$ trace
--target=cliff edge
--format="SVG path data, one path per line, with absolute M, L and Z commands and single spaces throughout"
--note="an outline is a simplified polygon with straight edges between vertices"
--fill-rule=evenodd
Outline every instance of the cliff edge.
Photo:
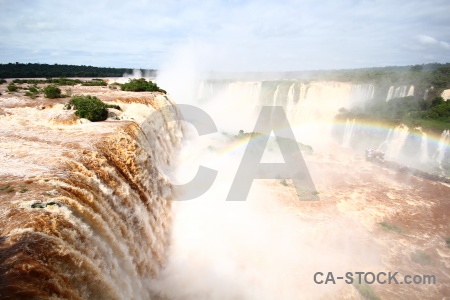
M 76 117 L 73 110 L 65 110 L 64 105 L 69 99 L 30 99 L 22 95 L 7 94 L 0 97 L 0 299 L 30 298 L 107 299 L 149 299 L 150 292 L 145 288 L 145 281 L 155 276 L 163 263 L 170 227 L 170 201 L 173 197 L 173 189 L 164 171 L 170 164 L 173 152 L 179 146 L 182 130 L 178 122 L 170 122 L 178 111 L 155 112 L 158 108 L 172 103 L 165 95 L 158 93 L 139 93 L 111 91 L 104 87 L 73 87 L 74 94 L 91 94 L 108 103 L 120 106 L 121 110 L 110 109 L 108 120 L 94 123 Z

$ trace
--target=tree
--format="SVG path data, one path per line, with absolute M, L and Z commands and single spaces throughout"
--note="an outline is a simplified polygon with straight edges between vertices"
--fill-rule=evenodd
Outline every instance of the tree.
M 57 87 L 53 85 L 48 85 L 48 86 L 44 88 L 44 93 L 46 98 L 60 98 L 61 96 L 61 90 Z
M 89 96 L 76 96 L 72 98 L 69 102 L 69 107 L 78 110 L 74 113 L 81 118 L 87 119 L 93 122 L 98 121 L 102 121 L 108 118 L 108 113 L 107 109 L 108 105 L 104 103 L 96 97 L 88 95 Z
M 7 86 L 8 91 L 12 92 L 16 92 L 18 89 L 18 87 L 13 84 L 11 84 Z
M 446 101 L 441 97 L 438 97 L 434 98 L 431 102 L 431 107 L 434 107 L 444 103 Z
M 126 91 L 133 91 L 137 92 L 148 91 L 156 91 L 166 93 L 166 91 L 158 87 L 156 83 L 154 83 L 151 81 L 146 82 L 145 78 L 142 78 L 138 79 L 132 79 L 127 83 L 121 85 L 121 90 Z
M 423 70 L 423 65 L 415 65 L 411 67 L 410 70 L 410 71 L 415 72 L 419 72 Z

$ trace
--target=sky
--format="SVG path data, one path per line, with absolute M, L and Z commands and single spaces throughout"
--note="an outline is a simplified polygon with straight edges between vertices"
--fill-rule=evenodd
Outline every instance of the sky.
M 272 0 L 247 1 L 243 0 L 216 1 L 198 0 L 175 1 L 171 0 L 135 0 L 131 1 L 99 0 L 56 1 L 50 0 L 0 0 L 0 64 L 9 62 L 88 65 L 106 67 L 147 68 L 158 69 L 182 57 L 197 67 L 217 71 L 293 71 L 327 69 L 339 69 L 418 64 L 434 62 L 450 62 L 450 1 L 446 0 Z

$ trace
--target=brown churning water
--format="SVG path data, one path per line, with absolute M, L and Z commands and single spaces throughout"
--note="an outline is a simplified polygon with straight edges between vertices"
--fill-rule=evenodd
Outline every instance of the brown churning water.
M 146 288 L 145 281 L 155 276 L 164 262 L 171 220 L 170 212 L 174 189 L 163 171 L 170 163 L 173 151 L 178 147 L 182 129 L 179 124 L 170 121 L 171 115 L 154 114 L 149 118 L 150 113 L 167 102 L 167 98 L 148 93 L 146 101 L 140 96 L 139 101 L 114 101 L 123 108 L 122 121 L 111 121 L 83 124 L 75 121 L 65 122 L 73 112 L 64 111 L 59 104 L 43 110 L 27 104 L 25 99 L 8 99 L 23 102 L 21 106 L 4 108 L 0 138 L 1 150 L 0 199 L 0 298 L 20 298 L 29 299 L 50 298 L 87 299 L 149 299 L 150 291 Z

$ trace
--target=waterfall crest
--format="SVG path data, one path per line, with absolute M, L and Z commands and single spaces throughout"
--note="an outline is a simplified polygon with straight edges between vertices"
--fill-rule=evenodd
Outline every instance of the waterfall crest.
M 169 121 L 179 112 L 152 113 L 158 108 L 171 102 L 163 96 L 154 97 L 148 94 L 148 98 L 133 99 L 129 98 L 116 101 L 123 110 L 121 117 L 125 120 L 83 124 L 72 122 L 56 125 L 48 120 L 64 118 L 74 113 L 62 110 L 60 106 L 40 111 L 30 107 L 10 109 L 10 115 L 4 119 L 0 143 L 3 149 L 15 151 L 14 155 L 24 155 L 21 159 L 29 164 L 15 168 L 2 168 L 0 176 L 3 185 L 10 186 L 13 192 L 0 194 L 2 205 L 0 209 L 0 297 L 19 293 L 29 298 L 108 299 L 149 299 L 151 295 L 146 282 L 157 274 L 164 261 L 171 221 L 170 211 L 173 188 L 164 170 L 169 167 L 174 150 L 179 146 L 182 129 L 178 123 Z M 24 127 L 18 131 L 14 125 L 21 123 Z M 43 120 L 39 125 L 34 120 Z M 24 168 L 24 177 L 19 171 Z

